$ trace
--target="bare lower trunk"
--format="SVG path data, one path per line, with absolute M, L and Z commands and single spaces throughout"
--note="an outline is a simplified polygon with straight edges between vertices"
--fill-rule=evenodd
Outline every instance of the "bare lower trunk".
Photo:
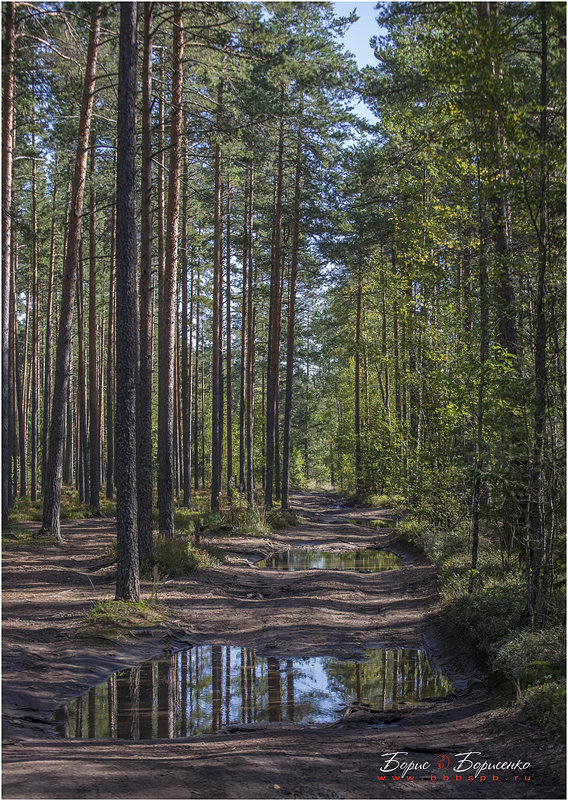
M 357 277 L 356 323 L 355 342 L 355 378 L 354 382 L 355 402 L 355 419 L 354 423 L 355 431 L 355 475 L 356 491 L 358 495 L 362 493 L 362 483 L 361 446 L 360 405 L 360 355 L 361 321 L 362 283 L 361 273 L 359 269 Z
M 171 111 L 171 137 L 169 171 L 167 226 L 164 273 L 159 301 L 159 387 L 158 452 L 159 471 L 158 478 L 159 531 L 162 535 L 170 538 L 174 536 L 173 473 L 173 428 L 174 372 L 175 345 L 174 340 L 176 313 L 175 303 L 178 256 L 179 202 L 180 180 L 182 111 L 183 45 L 183 30 L 182 7 L 179 3 L 174 9 L 173 32 L 173 73 Z
M 194 487 L 197 491 L 199 487 L 199 353 L 200 331 L 200 269 L 198 263 L 197 270 L 196 306 L 195 365 L 194 409 L 194 459 L 193 463 L 194 479 Z
M 39 409 L 39 299 L 38 258 L 39 243 L 38 238 L 37 203 L 37 187 L 35 149 L 35 135 L 32 131 L 32 147 L 34 154 L 32 161 L 32 231 L 33 235 L 32 258 L 32 312 L 31 377 L 30 461 L 30 498 L 34 503 L 37 499 L 38 485 Z
M 256 311 L 253 301 L 256 284 L 256 268 L 254 272 L 254 282 L 253 278 L 253 220 L 254 198 L 254 166 L 251 161 L 249 172 L 249 221 L 248 244 L 248 256 L 247 345 L 247 439 L 246 445 L 247 455 L 247 479 L 246 483 L 247 501 L 250 507 L 254 507 L 254 396 L 255 374 L 255 343 Z
M 86 380 L 84 336 L 83 260 L 80 254 L 78 273 L 77 304 L 78 356 L 78 372 L 77 393 L 78 415 L 78 483 L 79 499 L 83 502 L 89 502 L 88 461 L 88 446 L 86 396 Z M 82 254 L 82 245 L 79 252 Z
M 113 207 L 111 219 L 110 265 L 109 270 L 109 295 L 107 349 L 106 374 L 106 439 L 107 453 L 106 476 L 106 498 L 112 501 L 114 493 L 114 420 L 113 409 L 115 393 L 114 349 L 115 335 L 115 269 L 116 247 L 116 194 L 113 198 Z
M 56 153 L 53 177 L 54 184 L 53 189 L 52 216 L 50 247 L 49 273 L 48 290 L 45 326 L 44 376 L 43 385 L 43 418 L 42 441 L 42 490 L 46 479 L 47 469 L 48 445 L 48 436 L 50 409 L 50 402 L 52 378 L 51 365 L 51 333 L 53 298 L 53 290 L 55 258 L 56 224 L 57 192 L 57 155 Z
M 282 116 L 280 123 L 278 150 L 278 164 L 275 191 L 275 203 L 273 229 L 273 241 L 271 270 L 267 377 L 266 439 L 265 505 L 267 509 L 272 507 L 275 450 L 276 401 L 278 389 L 280 346 L 280 338 L 279 333 L 281 312 L 280 307 L 280 249 L 282 214 L 283 155 L 284 147 L 284 120 Z M 282 90 L 281 102 L 284 98 L 284 90 Z
M 230 270 L 231 248 L 231 193 L 230 178 L 227 181 L 227 218 L 226 229 L 227 233 L 226 256 L 226 329 L 227 333 L 226 342 L 226 387 L 227 421 L 227 477 L 228 499 L 230 503 L 232 499 L 233 479 L 232 450 L 232 396 L 231 373 L 231 277 Z
M 183 485 L 182 505 L 189 508 L 191 504 L 191 400 L 192 384 L 190 376 L 191 359 L 188 326 L 188 283 L 189 256 L 187 211 L 188 177 L 187 148 L 184 154 L 184 170 L 182 216 L 182 243 L 181 247 L 182 259 L 182 268 L 181 272 L 182 282 L 181 337 L 181 378 L 182 390 L 181 394 L 182 438 Z M 191 267 L 191 288 L 190 295 L 193 291 L 193 267 Z
M 246 409 L 246 334 L 247 312 L 247 260 L 248 244 L 247 240 L 248 206 L 245 188 L 245 198 L 242 265 L 242 295 L 241 318 L 241 349 L 240 372 L 240 394 L 239 417 L 239 492 L 244 494 L 246 486 L 246 438 L 245 431 Z
M 211 456 L 212 473 L 211 482 L 211 511 L 219 511 L 219 497 L 221 492 L 222 456 L 222 445 L 221 422 L 222 410 L 221 365 L 220 361 L 221 347 L 221 322 L 222 308 L 221 287 L 222 283 L 221 272 L 221 192 L 220 169 L 220 144 L 218 140 L 215 146 L 214 187 L 214 242 L 213 313 L 212 360 L 212 433 Z M 217 107 L 217 124 L 219 129 L 222 105 L 223 89 L 221 80 L 218 84 Z
M 117 141 L 116 313 L 116 370 L 117 376 L 116 433 L 117 523 L 117 566 L 116 599 L 138 602 L 140 595 L 137 523 L 136 472 L 136 356 L 137 350 L 136 317 L 136 239 L 135 216 L 135 114 L 136 92 L 136 2 L 121 3 Z
M 9 303 L 11 279 L 11 231 L 12 175 L 13 151 L 14 104 L 15 18 L 16 3 L 5 3 L 5 33 L 3 53 L 5 69 L 2 104 L 2 530 L 7 529 L 8 525 L 10 460 L 11 448 L 9 433 L 10 379 L 9 348 Z
M 152 244 L 152 153 L 151 130 L 152 76 L 152 17 L 153 3 L 144 3 L 144 46 L 142 88 L 142 153 L 140 262 L 140 358 L 137 429 L 138 435 L 137 468 L 138 532 L 139 557 L 141 561 L 150 557 L 153 551 L 152 532 L 153 528 L 152 509 L 153 474 L 152 439 L 152 332 L 153 313 Z
M 291 262 L 290 269 L 288 310 L 286 379 L 283 442 L 282 496 L 281 503 L 283 509 L 289 508 L 290 460 L 291 448 L 291 421 L 293 390 L 294 347 L 295 331 L 296 289 L 297 281 L 300 223 L 302 140 L 302 125 L 303 97 L 300 104 L 296 152 L 294 214 Z
M 53 398 L 50 429 L 48 468 L 44 497 L 42 529 L 52 535 L 56 540 L 60 540 L 60 505 L 64 436 L 65 409 L 69 374 L 69 355 L 71 347 L 72 320 L 77 272 L 88 148 L 96 75 L 96 63 L 100 25 L 101 4 L 95 3 L 92 8 L 91 25 L 79 126 L 79 133 L 73 177 L 65 263 L 64 267 Z
M 92 511 L 95 515 L 99 515 L 100 475 L 100 440 L 97 375 L 97 331 L 96 286 L 96 195 L 93 183 L 95 175 L 95 143 L 93 142 L 91 152 L 91 176 L 89 246 L 89 426 L 90 445 L 89 452 L 89 462 L 90 484 L 89 501 Z

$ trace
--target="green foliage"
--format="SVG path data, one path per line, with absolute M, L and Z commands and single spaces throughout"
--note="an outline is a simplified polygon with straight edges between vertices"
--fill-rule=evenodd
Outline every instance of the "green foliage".
M 52 537 L 38 536 L 37 532 L 24 529 L 17 527 L 11 527 L 9 530 L 2 533 L 2 549 L 13 548 L 49 545 L 53 545 L 54 542 Z
M 156 602 L 148 602 L 144 601 L 132 602 L 120 600 L 106 600 L 98 602 L 89 610 L 84 615 L 80 632 L 82 636 L 88 637 L 120 635 L 126 633 L 132 629 L 141 629 L 151 627 L 165 619 L 167 615 L 166 610 Z
M 406 500 L 404 496 L 399 494 L 386 494 L 372 494 L 364 500 L 372 507 L 402 510 L 406 507 Z
M 92 517 L 92 512 L 90 506 L 79 501 L 78 493 L 75 489 L 64 485 L 61 492 L 61 519 L 82 519 Z M 40 497 L 36 502 L 32 502 L 28 497 L 18 497 L 9 512 L 9 519 L 10 523 L 16 523 L 28 521 L 42 521 L 43 501 Z
M 566 651 L 566 633 L 564 627 L 557 626 L 546 628 L 537 632 L 524 631 L 507 637 L 496 651 L 493 660 L 494 667 L 516 682 L 519 689 L 524 688 L 531 684 L 536 684 L 554 679 L 561 680 L 564 675 Z
M 154 565 L 157 565 L 159 577 L 176 577 L 188 575 L 202 568 L 223 564 L 224 560 L 223 552 L 214 546 L 204 545 L 197 548 L 188 535 L 177 533 L 173 538 L 155 537 L 153 559 L 142 565 L 142 575 L 149 579 L 153 577 Z
M 549 730 L 563 741 L 566 735 L 566 681 L 548 681 L 529 687 L 525 692 L 522 703 L 523 713 L 527 720 Z
M 290 509 L 286 510 L 275 507 L 270 510 L 266 515 L 267 522 L 271 530 L 278 530 L 296 525 L 298 521 L 298 517 L 296 512 Z
M 560 714 L 553 704 L 565 700 L 565 632 L 562 603 L 552 610 L 549 625 L 533 633 L 525 628 L 526 580 L 521 565 L 511 566 L 503 563 L 498 544 L 488 537 L 480 536 L 478 565 L 473 574 L 473 591 L 469 593 L 469 581 L 472 574 L 468 527 L 463 523 L 451 531 L 436 528 L 428 521 L 409 518 L 400 521 L 397 531 L 405 540 L 421 550 L 437 566 L 442 615 L 452 628 L 470 639 L 494 671 L 499 672 L 514 683 L 528 718 L 559 733 L 564 727 L 564 710 Z

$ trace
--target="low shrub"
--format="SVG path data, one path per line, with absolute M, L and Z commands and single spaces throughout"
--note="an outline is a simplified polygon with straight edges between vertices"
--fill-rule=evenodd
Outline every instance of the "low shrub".
M 196 547 L 187 534 L 177 534 L 172 538 L 156 537 L 154 540 L 153 557 L 145 562 L 142 566 L 142 575 L 146 578 L 152 578 L 155 564 L 157 567 L 159 576 L 172 578 L 190 574 L 203 567 L 223 564 L 224 558 L 222 551 L 214 546 L 204 546 Z
M 521 702 L 522 714 L 529 721 L 549 730 L 563 741 L 566 735 L 566 686 L 565 681 L 548 681 L 541 684 L 533 685 L 527 689 Z
M 293 510 L 289 509 L 273 508 L 266 515 L 266 521 L 272 530 L 278 530 L 296 525 L 298 521 L 298 514 Z
M 403 495 L 397 494 L 372 494 L 362 499 L 364 503 L 377 508 L 395 508 L 401 510 L 405 508 L 406 499 Z
M 477 568 L 472 572 L 468 524 L 460 523 L 447 530 L 436 528 L 431 522 L 415 518 L 409 518 L 398 522 L 397 531 L 402 538 L 422 551 L 437 567 L 442 612 L 445 620 L 461 634 L 468 636 L 483 655 L 492 670 L 500 673 L 515 685 L 519 702 L 527 718 L 558 733 L 564 730 L 565 677 L 565 629 L 563 623 L 563 579 L 550 603 L 550 616 L 546 627 L 534 632 L 526 630 L 526 579 L 518 562 L 502 563 L 498 544 L 488 537 L 480 536 Z M 471 577 L 474 589 L 468 593 Z
M 564 665 L 566 652 L 565 629 L 560 626 L 546 628 L 535 632 L 523 631 L 507 636 L 499 647 L 495 651 L 493 658 L 493 666 L 515 682 L 519 693 L 531 684 L 536 684 L 553 679 L 558 681 L 564 674 Z

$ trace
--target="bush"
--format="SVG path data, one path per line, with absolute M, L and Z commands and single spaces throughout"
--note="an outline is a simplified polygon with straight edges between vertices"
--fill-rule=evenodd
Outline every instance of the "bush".
M 154 565 L 157 565 L 159 576 L 164 577 L 177 577 L 190 574 L 201 568 L 214 565 L 222 564 L 224 560 L 223 552 L 213 546 L 195 547 L 194 543 L 190 540 L 188 535 L 182 534 L 176 534 L 173 538 L 155 537 L 153 557 L 142 566 L 142 575 L 146 578 L 152 578 Z
M 526 690 L 522 704 L 523 715 L 529 721 L 550 730 L 557 736 L 564 739 L 566 734 L 566 686 L 564 681 L 549 681 L 544 683 L 532 686 Z
M 447 595 L 443 596 L 444 609 L 453 625 L 468 634 L 481 652 L 488 657 L 492 652 L 495 644 L 514 631 L 522 628 L 525 591 L 524 585 L 517 576 L 507 577 L 500 580 L 491 578 L 484 581 L 483 574 L 479 572 L 479 581 L 485 582 L 469 595 L 467 589 L 468 581 L 463 582 L 460 593 L 455 592 L 454 598 Z
M 266 519 L 269 525 L 272 530 L 278 530 L 296 525 L 298 521 L 298 517 L 295 511 L 288 509 L 272 508 L 266 515 Z
M 509 635 L 497 649 L 493 658 L 493 666 L 515 681 L 518 691 L 530 684 L 537 683 L 552 679 L 561 679 L 564 674 L 564 663 L 566 650 L 565 643 L 565 631 L 563 627 L 557 626 L 535 632 L 523 631 Z
M 406 501 L 405 497 L 399 494 L 372 494 L 363 499 L 363 501 L 373 507 L 382 508 L 392 508 L 403 509 Z
M 480 535 L 477 567 L 473 574 L 473 592 L 468 592 L 470 579 L 472 575 L 469 531 L 465 522 L 448 530 L 437 528 L 430 522 L 414 518 L 401 521 L 396 529 L 399 535 L 422 551 L 437 567 L 441 606 L 444 617 L 454 629 L 468 636 L 487 660 L 492 670 L 500 672 L 515 685 L 525 716 L 531 721 L 559 733 L 564 731 L 565 697 L 564 667 L 565 661 L 565 627 L 561 625 L 563 609 L 563 578 L 551 599 L 549 625 L 536 633 L 525 630 L 526 580 L 520 566 L 503 566 L 497 542 Z

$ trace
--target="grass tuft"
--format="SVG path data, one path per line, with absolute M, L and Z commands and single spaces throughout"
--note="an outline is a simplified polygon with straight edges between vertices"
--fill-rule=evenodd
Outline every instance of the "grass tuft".
M 141 629 L 150 628 L 162 621 L 168 616 L 165 610 L 157 601 L 145 601 L 131 602 L 120 600 L 106 600 L 98 602 L 85 613 L 80 631 L 81 636 L 90 638 L 120 636 L 126 634 L 133 629 Z
M 162 579 L 166 577 L 173 578 L 188 575 L 201 568 L 219 565 L 224 563 L 224 556 L 222 551 L 214 546 L 204 545 L 196 547 L 187 534 L 177 533 L 173 538 L 155 537 L 153 558 L 142 565 L 142 574 L 144 578 L 152 578 L 155 564 Z

